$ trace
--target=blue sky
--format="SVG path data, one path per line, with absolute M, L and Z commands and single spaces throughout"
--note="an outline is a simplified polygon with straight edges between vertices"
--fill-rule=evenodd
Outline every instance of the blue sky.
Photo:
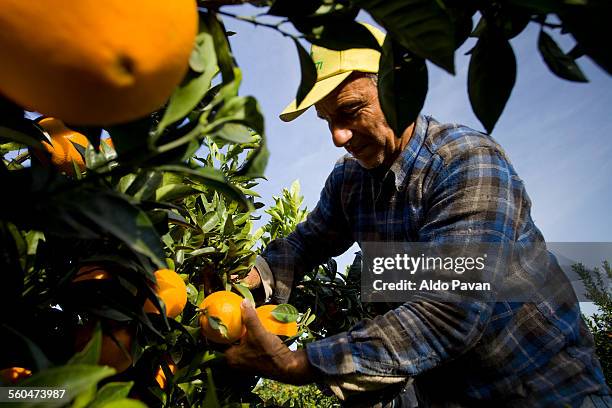
M 612 193 L 612 144 L 610 140 L 612 132 L 612 78 L 584 56 L 578 62 L 590 83 L 578 84 L 560 79 L 549 72 L 537 50 L 538 26 L 531 24 L 526 31 L 511 41 L 518 63 L 517 81 L 509 101 L 491 136 L 501 144 L 524 183 L 532 202 L 532 217 L 548 242 L 612 242 L 612 217 L 610 213 Z M 272 196 L 277 195 L 295 179 L 299 179 L 308 209 L 313 209 L 326 178 L 336 160 L 345 152 L 333 146 L 326 124 L 316 117 L 312 109 L 290 124 L 280 121 L 277 116 L 295 95 L 300 79 L 299 63 L 293 42 L 268 28 L 259 27 L 229 18 L 223 18 L 227 29 L 237 32 L 230 39 L 234 55 L 243 73 L 242 95 L 255 95 L 261 105 L 266 119 L 266 133 L 271 156 L 266 172 L 268 181 L 263 181 L 258 188 L 266 205 L 273 204 Z M 429 92 L 423 112 L 443 122 L 461 123 L 478 130 L 484 130 L 472 112 L 467 95 L 466 82 L 469 59 L 463 54 L 475 44 L 471 38 L 456 54 L 456 75 L 452 76 L 429 64 Z M 232 13 L 248 15 L 260 11 L 248 5 L 226 9 Z M 359 248 L 355 245 L 345 255 L 338 258 L 340 268 L 352 261 L 352 253 Z M 569 36 L 555 37 L 564 50 L 570 50 L 574 42 Z M 376 25 L 368 15 L 362 13 L 358 19 Z M 592 306 L 582 304 L 587 314 L 593 311 Z M 269 217 L 264 213 L 261 221 L 266 221 Z

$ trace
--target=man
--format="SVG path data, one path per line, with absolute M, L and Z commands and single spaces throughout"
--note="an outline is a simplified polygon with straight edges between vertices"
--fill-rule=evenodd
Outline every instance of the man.
M 334 144 L 350 152 L 337 162 L 327 181 L 318 204 L 305 222 L 286 238 L 274 241 L 268 246 L 245 281 L 253 287 L 262 286 L 274 303 L 286 303 L 294 283 L 303 273 L 328 258 L 343 253 L 355 242 L 469 242 L 538 243 L 544 240 L 530 217 L 530 202 L 523 185 L 499 145 L 488 136 L 462 126 L 442 124 L 422 115 L 399 136 L 387 124 L 379 103 L 376 82 L 379 54 L 372 50 L 330 51 L 313 45 L 312 54 L 318 68 L 317 84 L 298 107 L 293 102 L 280 116 L 285 121 L 293 120 L 313 104 L 320 118 L 327 121 Z M 510 302 L 473 299 L 460 302 L 410 301 L 373 319 L 360 322 L 350 330 L 307 345 L 304 350 L 290 351 L 277 337 L 264 331 L 249 303 L 243 303 L 243 318 L 248 330 L 240 345 L 227 349 L 227 362 L 236 368 L 292 384 L 323 383 L 350 406 L 418 406 L 443 406 L 447 407 L 498 406 L 527 407 L 562 406 L 580 407 L 589 394 L 609 394 L 600 366 L 593 352 L 593 341 L 580 316 L 575 296 L 565 293 L 560 297 L 543 298 L 537 302 Z M 373 27 L 368 27 L 381 44 L 385 36 Z

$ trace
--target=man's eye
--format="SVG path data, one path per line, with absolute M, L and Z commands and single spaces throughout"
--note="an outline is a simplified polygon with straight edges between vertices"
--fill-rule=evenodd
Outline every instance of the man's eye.
M 357 108 L 353 109 L 352 109 L 344 111 L 343 114 L 346 117 L 355 117 L 358 115 L 359 111 L 359 109 Z

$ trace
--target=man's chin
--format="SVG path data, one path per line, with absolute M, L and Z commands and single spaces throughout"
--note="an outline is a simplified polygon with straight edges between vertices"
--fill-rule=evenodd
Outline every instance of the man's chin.
M 380 166 L 381 166 L 382 162 L 376 157 L 359 157 L 353 156 L 364 169 L 370 170 L 374 169 Z

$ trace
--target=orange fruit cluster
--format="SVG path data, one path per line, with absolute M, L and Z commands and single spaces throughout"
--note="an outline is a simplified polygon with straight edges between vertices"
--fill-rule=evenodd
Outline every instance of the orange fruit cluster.
M 101 354 L 98 363 L 102 365 L 107 365 L 116 369 L 118 373 L 125 371 L 132 363 L 131 351 L 135 332 L 133 328 L 122 323 L 107 321 L 111 328 L 110 333 L 103 333 L 102 340 Z M 162 269 L 155 272 L 157 283 L 156 289 L 161 301 L 166 305 L 167 316 L 173 318 L 181 313 L 187 302 L 187 291 L 185 283 L 176 272 L 168 269 Z M 106 280 L 112 278 L 111 274 L 100 265 L 86 265 L 81 267 L 74 278 L 72 283 L 92 280 Z M 76 333 L 75 346 L 76 350 L 82 350 L 91 339 L 95 325 L 91 323 L 78 329 Z M 151 313 L 159 313 L 151 301 L 147 301 L 144 306 L 145 311 Z
M 242 314 L 240 306 L 243 298 L 233 292 L 227 291 L 220 291 L 213 293 L 206 297 L 199 307 L 202 313 L 199 318 L 201 331 L 203 336 L 216 343 L 225 344 L 231 344 L 238 340 L 245 334 L 246 330 L 242 320 Z M 265 329 L 271 333 L 281 336 L 291 337 L 298 334 L 297 322 L 283 322 L 274 317 L 273 311 L 277 308 L 277 305 L 263 305 L 256 309 L 257 315 Z

